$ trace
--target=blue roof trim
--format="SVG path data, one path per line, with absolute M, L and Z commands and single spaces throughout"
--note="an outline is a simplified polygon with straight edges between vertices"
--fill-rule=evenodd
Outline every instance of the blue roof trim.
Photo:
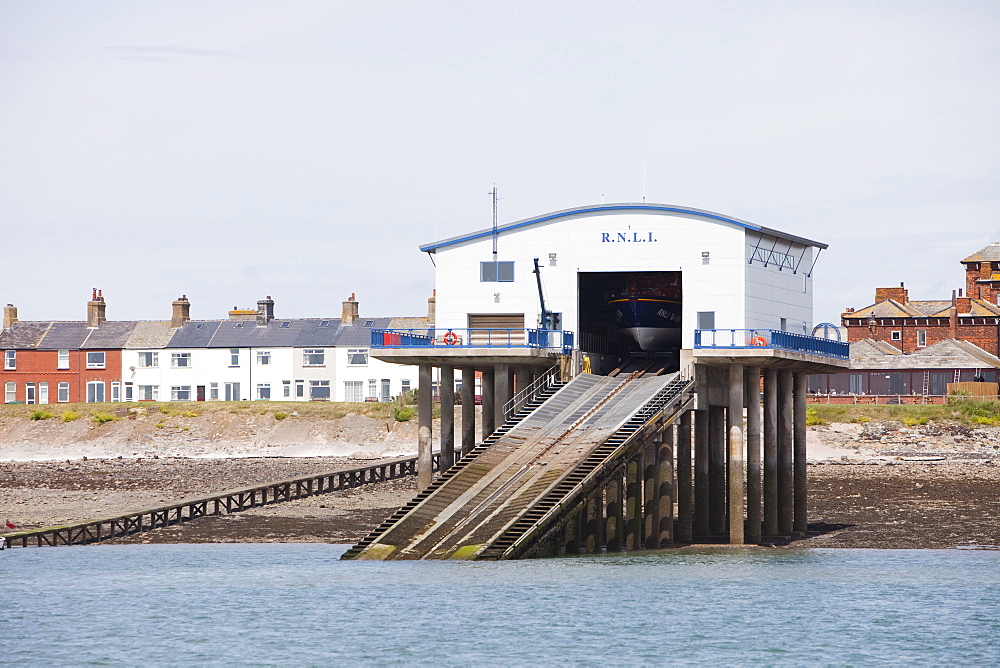
M 709 211 L 686 207 L 656 204 L 624 203 L 574 208 L 555 212 L 541 216 L 514 222 L 498 227 L 498 232 L 504 232 L 569 216 L 598 212 L 631 210 L 680 213 L 702 217 L 732 224 L 770 236 L 821 249 L 829 248 L 827 244 L 789 234 L 732 217 Z M 420 246 L 420 251 L 433 253 L 436 249 L 492 235 L 492 228 L 465 235 L 451 238 Z
M 533 218 L 523 220 L 497 227 L 499 232 L 504 232 L 568 216 L 599 212 L 632 210 L 651 211 L 658 211 L 694 215 L 733 224 L 756 231 L 761 231 L 761 227 L 742 220 L 716 213 L 687 207 L 650 204 L 612 204 L 577 208 L 560 211 Z M 492 235 L 492 229 L 486 229 L 462 236 L 422 245 L 418 248 L 423 252 L 430 252 L 439 248 Z

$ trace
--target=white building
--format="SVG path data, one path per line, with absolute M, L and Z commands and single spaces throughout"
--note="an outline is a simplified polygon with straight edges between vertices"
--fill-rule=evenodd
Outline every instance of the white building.
M 653 204 L 608 204 L 564 210 L 424 245 L 421 250 L 435 255 L 438 328 L 498 327 L 533 328 L 541 325 L 541 308 L 532 260 L 539 258 L 546 308 L 556 315 L 553 328 L 574 331 L 577 349 L 600 348 L 598 341 L 618 331 L 607 302 L 613 284 L 644 272 L 668 272 L 680 290 L 680 348 L 692 349 L 696 330 L 777 330 L 809 335 L 812 327 L 812 269 L 818 254 L 826 245 L 717 213 L 684 207 Z

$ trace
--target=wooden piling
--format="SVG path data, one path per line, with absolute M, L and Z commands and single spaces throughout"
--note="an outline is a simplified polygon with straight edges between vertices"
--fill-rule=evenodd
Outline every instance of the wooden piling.
M 677 463 L 677 509 L 678 513 L 677 532 L 677 541 L 689 544 L 693 539 L 693 518 L 694 498 L 692 456 L 692 426 L 693 418 L 692 411 L 688 410 L 681 415 L 679 425 L 676 451 Z

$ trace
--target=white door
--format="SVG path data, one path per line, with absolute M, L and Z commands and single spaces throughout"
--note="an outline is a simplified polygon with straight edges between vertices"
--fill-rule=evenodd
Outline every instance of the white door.
M 26 404 L 36 404 L 36 386 L 32 383 L 28 383 L 30 384 L 26 384 Z
M 38 386 L 39 396 L 39 404 L 49 404 L 48 389 L 48 382 L 40 382 Z

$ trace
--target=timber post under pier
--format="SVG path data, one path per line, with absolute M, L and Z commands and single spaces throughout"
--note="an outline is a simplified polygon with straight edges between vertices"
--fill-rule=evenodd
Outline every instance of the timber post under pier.
M 667 373 L 667 366 L 617 369 L 608 377 L 572 373 L 581 365 L 568 351 L 531 348 L 448 349 L 440 347 L 372 350 L 379 359 L 439 368 L 442 382 L 449 382 L 460 368 L 462 381 L 461 456 L 406 507 L 347 554 L 344 558 L 458 558 L 497 559 L 659 548 L 695 543 L 768 544 L 802 535 L 806 529 L 805 395 L 807 374 L 829 372 L 849 365 L 845 357 L 754 346 L 680 350 L 680 372 Z M 511 518 L 505 529 L 494 524 L 488 541 L 459 545 L 453 524 L 472 536 L 471 523 L 457 515 L 496 500 L 497 495 L 511 497 L 497 515 Z M 481 377 L 482 417 L 477 431 L 476 417 L 465 405 L 472 394 L 469 383 Z M 453 442 L 453 422 L 442 419 L 442 462 L 451 459 L 445 451 Z M 533 475 L 535 481 L 516 494 L 497 481 Z M 454 415 L 456 393 L 441 388 L 442 415 Z M 566 440 L 586 444 L 571 462 L 568 454 L 553 456 Z M 588 436 L 587 426 L 606 419 L 603 436 Z M 401 533 L 408 523 L 425 529 L 409 538 Z M 445 504 L 449 517 L 432 515 Z M 497 443 L 506 444 L 492 455 L 489 450 Z M 469 434 L 482 438 L 470 444 Z

